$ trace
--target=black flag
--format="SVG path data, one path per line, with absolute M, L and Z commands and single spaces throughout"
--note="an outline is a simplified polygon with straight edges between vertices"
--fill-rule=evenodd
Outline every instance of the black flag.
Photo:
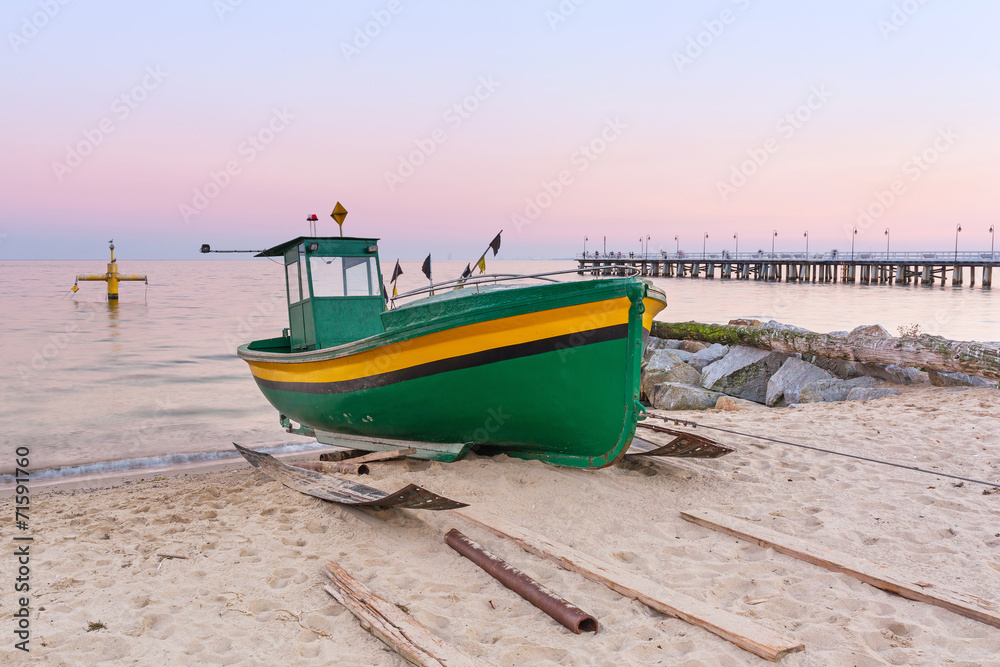
M 501 244 L 501 239 L 502 229 L 492 241 L 489 246 L 493 251 L 494 257 L 496 256 L 500 248 Z
M 386 290 L 383 284 L 382 286 L 382 294 L 385 302 L 389 302 L 389 298 Z
M 394 283 L 399 275 L 403 273 L 399 263 L 399 260 L 397 259 L 392 275 L 390 282 Z
M 422 264 L 421 270 L 430 281 L 431 278 L 431 255 L 429 254 Z
M 462 279 L 466 278 L 471 275 L 472 271 L 471 270 L 471 266 L 472 265 L 468 264 L 467 265 L 463 272 L 461 276 Z

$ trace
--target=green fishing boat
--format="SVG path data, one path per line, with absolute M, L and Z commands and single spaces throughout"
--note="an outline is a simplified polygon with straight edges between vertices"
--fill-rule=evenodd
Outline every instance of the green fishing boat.
M 264 396 L 280 413 L 281 423 L 291 432 L 315 436 L 319 442 L 372 451 L 416 448 L 414 457 L 445 461 L 457 460 L 471 450 L 582 468 L 599 468 L 612 464 L 627 451 L 643 409 L 639 402 L 640 364 L 653 317 L 666 306 L 664 293 L 634 276 L 557 282 L 541 274 L 541 284 L 524 284 L 504 276 L 466 276 L 394 299 L 391 309 L 382 280 L 376 238 L 302 236 L 259 253 L 284 260 L 290 326 L 279 337 L 251 342 L 238 348 Z

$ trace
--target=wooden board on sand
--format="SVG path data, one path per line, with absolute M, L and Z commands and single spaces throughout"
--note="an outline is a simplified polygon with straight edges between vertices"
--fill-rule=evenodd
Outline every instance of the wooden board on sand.
M 681 516 L 687 521 L 771 548 L 779 552 L 854 578 L 909 599 L 941 607 L 966 617 L 1000 628 L 1000 605 L 971 594 L 953 591 L 937 584 L 916 581 L 899 571 L 847 554 L 811 544 L 804 540 L 789 536 L 749 522 L 708 510 L 693 511 L 681 511 Z
M 326 591 L 355 615 L 363 627 L 392 648 L 407 661 L 417 665 L 431 667 L 448 667 L 471 666 L 477 664 L 470 658 L 439 638 L 397 606 L 377 596 L 369 589 L 350 575 L 336 562 L 331 561 L 326 564 L 325 572 L 334 585 L 323 587 Z
M 479 511 L 463 510 L 454 513 L 500 536 L 514 540 L 527 552 L 552 561 L 593 581 L 604 584 L 621 594 L 639 601 L 656 610 L 701 627 L 761 657 L 774 661 L 789 653 L 804 649 L 804 645 L 791 638 L 759 625 L 748 619 L 675 591 L 648 579 L 625 571 L 612 564 L 590 556 L 560 543 Z

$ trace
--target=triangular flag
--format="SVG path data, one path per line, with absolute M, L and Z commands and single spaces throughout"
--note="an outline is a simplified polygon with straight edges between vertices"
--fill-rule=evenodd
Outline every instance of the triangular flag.
M 429 254 L 424 261 L 422 265 L 421 269 L 425 276 L 430 280 L 431 278 L 431 255 Z
M 395 283 L 397 277 L 403 273 L 398 258 L 391 276 L 390 282 Z
M 501 244 L 501 239 L 502 229 L 491 242 L 489 247 L 493 250 L 494 257 L 496 256 L 500 248 Z
M 477 264 L 477 268 L 478 268 L 481 274 L 484 273 L 486 268 L 485 256 L 486 255 L 482 256 Z
M 388 302 L 389 298 L 385 288 L 383 284 L 382 286 L 382 296 L 383 294 L 384 301 Z M 394 289 L 395 291 L 395 287 L 394 285 Z
M 466 278 L 470 276 L 472 272 L 471 268 L 471 264 L 467 264 L 461 276 L 462 279 Z

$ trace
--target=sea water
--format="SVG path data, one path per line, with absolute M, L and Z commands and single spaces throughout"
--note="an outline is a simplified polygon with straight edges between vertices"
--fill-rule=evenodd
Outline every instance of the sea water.
M 0 354 L 5 380 L 0 387 L 0 440 L 6 453 L 22 445 L 31 448 L 32 469 L 87 465 L 88 472 L 119 467 L 121 459 L 142 459 L 147 463 L 204 460 L 232 450 L 232 441 L 253 445 L 295 440 L 279 427 L 277 413 L 260 394 L 246 366 L 234 353 L 238 344 L 279 335 L 288 326 L 282 264 L 265 259 L 223 260 L 208 259 L 185 261 L 126 261 L 120 270 L 148 274 L 150 284 L 122 283 L 119 303 L 108 303 L 103 282 L 85 282 L 74 296 L 66 294 L 77 274 L 103 270 L 102 261 L 0 261 Z M 862 324 L 881 324 L 896 336 L 899 327 L 918 326 L 920 331 L 958 340 L 1000 340 L 1000 294 L 981 288 L 769 283 L 678 278 L 652 278 L 667 293 L 668 307 L 657 319 L 722 323 L 737 317 L 779 320 L 816 331 L 847 330 Z M 509 274 L 574 269 L 573 260 L 546 261 L 490 261 L 489 272 Z M 428 284 L 417 261 L 403 262 L 397 288 L 400 293 Z M 441 261 L 433 265 L 435 281 L 459 277 L 466 263 Z M 0 474 L 13 470 L 13 453 L 0 460 Z M 572 272 L 558 277 L 563 280 L 584 279 Z M 393 264 L 387 261 L 382 270 L 389 277 Z

